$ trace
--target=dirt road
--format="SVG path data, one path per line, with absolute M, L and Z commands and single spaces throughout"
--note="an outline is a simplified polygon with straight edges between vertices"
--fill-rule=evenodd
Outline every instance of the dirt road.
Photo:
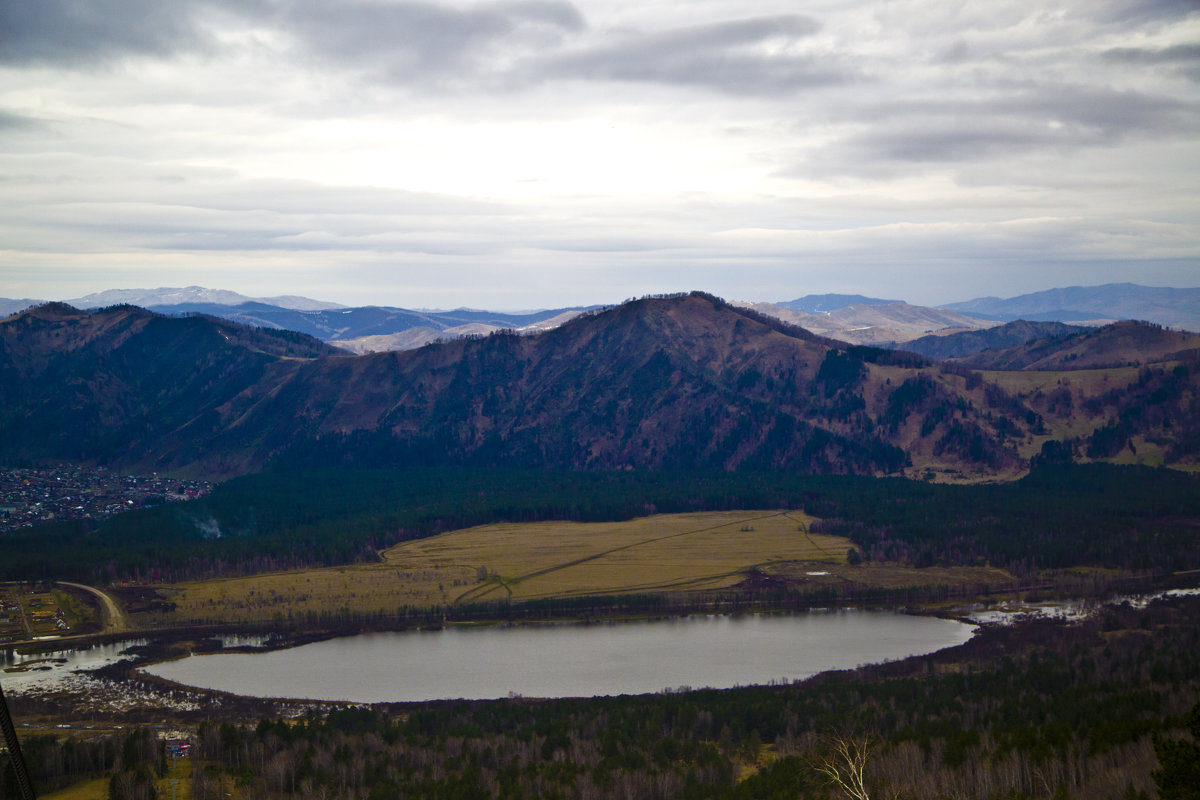
M 89 592 L 99 598 L 103 611 L 103 625 L 105 633 L 116 633 L 123 632 L 129 629 L 128 621 L 122 609 L 110 595 L 97 588 L 81 584 L 63 581 L 58 581 L 58 585 L 71 587 Z

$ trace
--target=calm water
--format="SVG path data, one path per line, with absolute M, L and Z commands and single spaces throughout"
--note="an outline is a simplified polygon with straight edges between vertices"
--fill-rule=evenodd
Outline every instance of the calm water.
M 47 689 L 63 688 L 65 682 L 76 670 L 91 671 L 124 659 L 123 651 L 132 646 L 147 644 L 146 639 L 132 639 L 124 641 L 92 646 L 79 649 L 71 649 L 35 654 L 23 655 L 10 651 L 0 651 L 0 684 L 5 692 L 20 693 L 32 688 Z
M 412 701 L 453 698 L 485 699 L 517 694 L 529 697 L 570 697 L 644 693 L 687 686 L 721 688 L 803 678 L 816 673 L 931 652 L 968 641 L 974 628 L 958 622 L 878 611 L 834 610 L 790 615 L 696 616 L 680 619 L 584 625 L 567 624 L 505 628 L 456 628 L 426 632 L 377 633 L 331 640 L 274 652 L 203 655 L 146 668 L 147 672 L 181 683 L 251 696 L 303 698 L 361 702 Z

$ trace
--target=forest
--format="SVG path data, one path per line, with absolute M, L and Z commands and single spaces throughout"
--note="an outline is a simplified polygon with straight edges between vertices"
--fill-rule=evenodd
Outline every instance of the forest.
M 1044 619 L 991 628 L 960 647 L 902 661 L 831 673 L 794 684 L 584 699 L 467 701 L 361 707 L 344 704 L 312 710 L 299 719 L 199 719 L 192 775 L 193 797 L 216 800 L 231 786 L 248 800 L 441 798 L 727 798 L 731 800 L 853 797 L 974 800 L 1194 798 L 1200 736 L 1200 596 L 1162 598 L 1140 608 L 1127 603 L 1106 607 L 1086 621 L 1073 624 Z M 141 800 L 166 766 L 145 729 L 84 741 L 42 736 L 25 744 L 35 781 L 44 791 L 86 777 L 109 776 L 109 797 Z M 852 794 L 834 778 L 849 779 L 847 756 L 863 760 L 862 794 Z
M 1050 461 L 1019 481 L 1004 484 L 942 485 L 905 479 L 799 475 L 779 472 L 568 472 L 465 469 L 280 471 L 242 477 L 220 485 L 206 498 L 125 514 L 100 522 L 81 519 L 9 533 L 0 579 L 72 579 L 89 582 L 186 580 L 373 560 L 381 548 L 403 541 L 487 522 L 551 520 L 607 521 L 658 513 L 753 508 L 795 508 L 819 518 L 815 531 L 849 537 L 867 558 L 924 566 L 992 564 L 1025 578 L 1041 571 L 1088 566 L 1161 575 L 1200 564 L 1200 476 L 1169 469 L 1105 464 L 1063 464 Z

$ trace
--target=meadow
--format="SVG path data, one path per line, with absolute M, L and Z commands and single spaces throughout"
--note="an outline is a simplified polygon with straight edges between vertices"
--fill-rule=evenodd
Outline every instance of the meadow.
M 166 589 L 176 607 L 170 621 L 183 624 L 198 622 L 244 622 L 302 618 L 343 610 L 357 614 L 394 613 L 403 608 L 453 607 L 480 603 L 532 601 L 613 595 L 640 595 L 729 589 L 754 576 L 815 589 L 845 584 L 882 588 L 961 584 L 1002 586 L 1016 582 L 1011 573 L 991 567 L 932 567 L 920 570 L 898 563 L 847 563 L 847 555 L 856 547 L 845 537 L 811 532 L 815 519 L 790 510 L 743 510 L 652 515 L 619 522 L 588 523 L 559 521 L 478 525 L 396 545 L 380 552 L 378 562 L 176 584 Z
M 844 537 L 814 534 L 809 531 L 810 519 L 798 511 L 742 511 L 653 515 L 620 522 L 593 523 L 563 522 L 501 523 L 471 527 L 393 546 L 380 552 L 380 562 L 179 584 L 172 589 L 176 621 L 271 619 L 276 613 L 302 614 L 344 608 L 359 612 L 391 612 L 402 606 L 427 607 L 510 599 L 514 601 L 578 596 L 728 588 L 742 581 L 750 571 L 789 563 L 842 564 L 853 545 Z

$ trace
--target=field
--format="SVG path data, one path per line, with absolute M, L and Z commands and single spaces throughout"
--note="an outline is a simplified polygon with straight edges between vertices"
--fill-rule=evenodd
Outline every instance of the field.
M 168 773 L 157 781 L 156 789 L 158 798 L 171 798 L 175 800 L 190 800 L 194 797 L 192 781 L 193 763 L 188 757 L 168 763 Z M 109 779 L 103 778 L 82 782 L 55 792 L 41 795 L 42 800 L 106 800 L 110 797 L 109 788 Z M 226 777 L 220 787 L 222 797 L 233 798 L 235 789 L 232 780 Z M 239 790 L 237 797 L 242 797 Z
M 809 518 L 795 511 L 729 511 L 654 516 L 613 523 L 544 522 L 477 526 L 399 545 L 381 553 L 382 562 L 178 585 L 172 597 L 175 621 L 272 619 L 277 614 L 293 616 L 339 610 L 392 612 L 402 606 L 425 607 L 500 600 L 725 588 L 740 583 L 751 569 L 793 562 L 843 563 L 852 544 L 845 538 L 809 534 Z

